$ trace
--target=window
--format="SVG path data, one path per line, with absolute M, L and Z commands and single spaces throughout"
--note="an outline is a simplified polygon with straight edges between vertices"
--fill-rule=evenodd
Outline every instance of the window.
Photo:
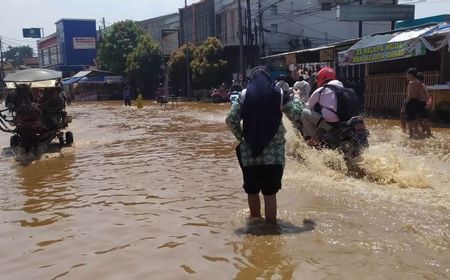
M 271 7 L 271 15 L 277 15 L 278 13 L 277 5 L 275 5 Z
M 273 33 L 277 33 L 278 31 L 278 24 L 271 24 L 270 29 L 272 34 Z

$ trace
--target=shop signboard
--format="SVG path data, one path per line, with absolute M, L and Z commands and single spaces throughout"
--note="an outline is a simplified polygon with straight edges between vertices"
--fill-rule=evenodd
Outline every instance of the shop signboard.
M 420 40 L 409 40 L 411 41 L 393 42 L 389 43 L 375 46 L 365 47 L 366 48 L 351 49 L 338 53 L 339 59 L 339 66 L 345 66 L 361 64 L 380 62 L 397 59 L 407 58 L 410 57 L 424 55 L 426 54 L 426 49 Z
M 366 5 L 354 5 L 346 4 L 344 5 L 337 5 L 337 19 L 340 21 L 387 21 L 406 20 L 410 20 L 414 19 L 415 5 L 398 5 L 388 4 L 376 5 L 372 4 Z
M 73 48 L 76 49 L 95 49 L 96 47 L 96 38 L 94 37 L 73 37 Z

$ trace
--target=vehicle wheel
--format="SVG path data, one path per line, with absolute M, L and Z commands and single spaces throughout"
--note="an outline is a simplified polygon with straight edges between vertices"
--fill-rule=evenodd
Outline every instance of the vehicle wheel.
M 344 155 L 344 159 L 349 159 L 354 158 L 359 156 L 360 152 L 357 147 L 356 144 L 349 141 L 344 141 L 340 143 L 339 148 L 343 154 Z
M 221 98 L 217 96 L 215 96 L 212 98 L 214 103 L 220 103 L 221 102 Z
M 10 137 L 10 146 L 12 147 L 16 147 L 20 145 L 21 144 L 21 140 L 19 135 L 14 135 Z
M 73 144 L 74 141 L 73 134 L 71 131 L 67 131 L 65 134 L 66 141 L 66 145 L 70 145 Z

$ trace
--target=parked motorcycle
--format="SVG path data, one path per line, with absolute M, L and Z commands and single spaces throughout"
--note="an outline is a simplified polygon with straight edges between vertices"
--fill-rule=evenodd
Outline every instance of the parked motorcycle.
M 337 126 L 328 131 L 319 128 L 316 132 L 320 142 L 320 146 L 330 149 L 341 151 L 344 156 L 344 159 L 348 160 L 356 158 L 362 154 L 363 150 L 369 146 L 368 138 L 369 132 L 365 125 L 362 116 L 356 116 L 346 121 L 340 122 Z M 302 125 L 300 121 L 299 131 L 303 136 Z
M 228 89 L 220 88 L 217 89 L 212 89 L 211 97 L 214 103 L 229 102 L 230 94 L 230 93 Z

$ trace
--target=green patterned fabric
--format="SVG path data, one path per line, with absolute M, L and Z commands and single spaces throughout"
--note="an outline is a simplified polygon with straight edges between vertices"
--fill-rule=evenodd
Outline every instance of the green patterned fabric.
M 285 126 L 281 123 L 277 132 L 269 144 L 258 157 L 254 158 L 251 155 L 251 151 L 249 145 L 242 136 L 241 115 L 241 108 L 240 95 L 233 103 L 230 111 L 227 116 L 225 121 L 233 134 L 241 144 L 240 147 L 241 158 L 243 166 L 266 165 L 285 165 L 285 140 L 284 136 L 286 132 Z M 304 106 L 303 102 L 297 96 L 292 99 L 283 106 L 282 110 L 291 121 L 295 124 L 299 119 Z

